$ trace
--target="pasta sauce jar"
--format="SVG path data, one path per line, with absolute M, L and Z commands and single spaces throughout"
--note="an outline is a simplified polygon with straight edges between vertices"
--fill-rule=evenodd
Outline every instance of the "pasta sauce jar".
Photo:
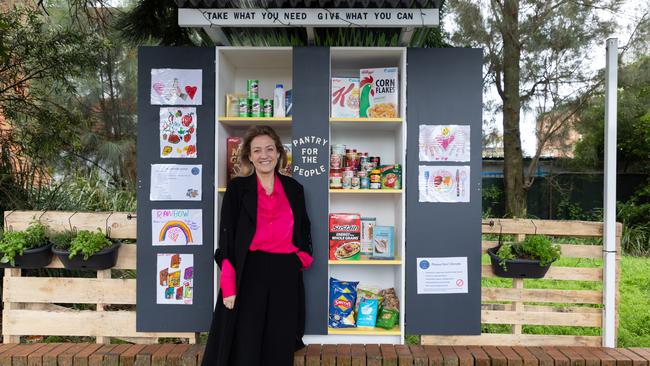
M 340 169 L 331 169 L 330 174 L 329 181 L 330 179 L 330 189 L 341 189 L 342 187 L 342 174 Z
M 381 189 L 381 173 L 379 169 L 373 169 L 370 174 L 370 189 Z

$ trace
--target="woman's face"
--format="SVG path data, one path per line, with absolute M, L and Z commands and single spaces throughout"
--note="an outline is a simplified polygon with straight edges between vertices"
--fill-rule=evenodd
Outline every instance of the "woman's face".
M 280 154 L 277 150 L 274 141 L 270 136 L 265 135 L 261 135 L 254 138 L 251 142 L 251 154 L 250 159 L 256 171 L 263 174 L 272 173 L 276 167 Z

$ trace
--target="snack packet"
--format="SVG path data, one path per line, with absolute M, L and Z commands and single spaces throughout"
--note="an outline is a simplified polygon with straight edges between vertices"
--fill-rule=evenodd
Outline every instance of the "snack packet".
M 358 315 L 357 316 L 357 327 L 375 327 L 376 322 L 377 318 L 379 301 L 376 299 L 370 299 L 362 298 L 360 302 Z
M 330 300 L 328 325 L 332 328 L 343 328 L 356 327 L 353 310 L 357 295 L 357 288 L 358 282 L 352 282 L 340 281 L 334 278 L 330 278 Z
M 376 322 L 375 326 L 386 329 L 393 329 L 399 322 L 399 313 L 397 310 L 382 308 L 379 312 Z

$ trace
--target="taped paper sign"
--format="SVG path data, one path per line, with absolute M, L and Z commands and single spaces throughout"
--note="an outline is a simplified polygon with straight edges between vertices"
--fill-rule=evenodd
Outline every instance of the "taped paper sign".
M 152 210 L 152 245 L 157 246 L 182 245 L 202 245 L 202 209 L 172 209 L 168 210 L 158 209 Z
M 449 203 L 462 202 L 469 202 L 470 198 L 469 184 L 470 174 L 470 166 L 419 166 L 418 184 L 419 188 L 419 202 L 445 202 Z
M 157 304 L 186 304 L 191 305 L 193 297 L 193 254 L 178 254 L 158 253 L 157 258 L 157 284 L 156 288 Z
M 201 189 L 202 165 L 161 164 L 151 164 L 151 176 L 150 201 L 201 201 Z
M 197 153 L 196 143 L 197 123 L 196 107 L 164 107 L 160 109 L 160 156 L 163 158 L 197 158 Z
M 442 161 L 465 162 L 470 161 L 470 125 L 419 125 L 419 157 L 420 161 Z
M 150 103 L 153 105 L 202 105 L 202 69 L 151 69 L 151 80 Z

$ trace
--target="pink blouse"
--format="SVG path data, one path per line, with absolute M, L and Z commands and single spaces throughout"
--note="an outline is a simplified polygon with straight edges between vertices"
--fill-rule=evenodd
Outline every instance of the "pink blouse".
M 292 210 L 279 178 L 275 174 L 273 191 L 269 196 L 257 177 L 257 216 L 256 231 L 250 246 L 250 251 L 262 251 L 271 253 L 296 254 L 302 263 L 302 268 L 306 269 L 312 264 L 313 258 L 307 253 L 299 250 L 292 242 L 294 220 Z M 236 272 L 229 260 L 223 259 L 220 284 L 223 296 L 225 298 L 236 294 Z

